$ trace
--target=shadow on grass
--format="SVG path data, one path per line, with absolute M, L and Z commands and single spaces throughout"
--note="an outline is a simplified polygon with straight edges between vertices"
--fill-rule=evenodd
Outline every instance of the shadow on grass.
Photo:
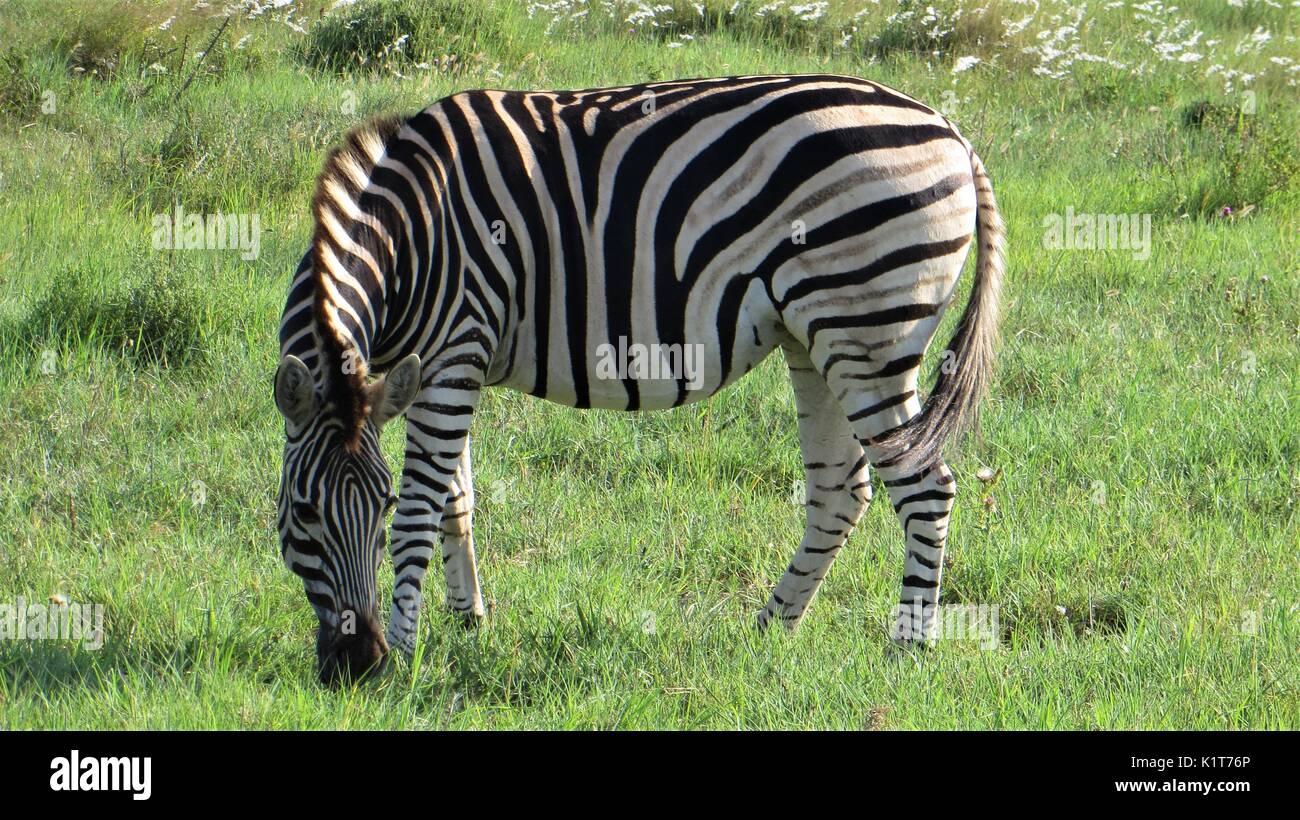
M 593 607 L 580 605 L 572 612 L 539 620 L 535 627 L 516 631 L 501 624 L 466 631 L 449 617 L 425 617 L 428 622 L 423 663 L 431 668 L 436 685 L 412 695 L 433 708 L 448 690 L 480 706 L 535 707 L 556 697 L 594 691 L 599 681 L 623 668 L 635 668 L 648 662 L 645 634 L 639 624 L 621 622 Z
M 1144 604 L 1130 589 L 1120 593 L 1065 597 L 1053 596 L 1045 590 L 1032 598 L 1006 601 L 1007 579 L 998 578 L 990 571 L 982 571 L 969 564 L 964 563 L 946 574 L 941 596 L 941 606 L 988 605 L 997 607 L 997 626 L 1000 643 L 1004 645 L 1043 646 L 1071 635 L 1078 639 L 1091 639 L 1125 634 Z
M 93 650 L 77 642 L 43 640 L 7 641 L 0 645 L 0 667 L 8 693 L 30 692 L 44 697 L 65 688 L 84 692 L 103 692 L 118 687 L 176 686 L 179 681 L 188 686 L 199 685 L 197 674 L 225 679 L 241 674 L 253 674 L 262 685 L 299 677 L 314 680 L 314 661 L 305 645 L 301 653 L 277 646 L 283 638 L 256 633 L 243 637 L 202 636 L 185 639 L 175 645 L 105 640 L 103 646 Z

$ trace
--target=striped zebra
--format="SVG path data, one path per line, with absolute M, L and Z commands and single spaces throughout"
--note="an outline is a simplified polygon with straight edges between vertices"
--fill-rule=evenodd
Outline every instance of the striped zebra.
M 300 577 L 320 622 L 317 647 L 322 681 L 361 675 L 381 665 L 391 647 L 412 652 L 426 572 L 439 534 L 448 605 L 473 620 L 484 615 L 472 534 L 471 420 L 484 385 L 504 386 L 577 408 L 658 409 L 705 399 L 743 376 L 779 346 L 789 365 L 806 480 L 806 528 L 800 545 L 757 620 L 796 626 L 873 494 L 868 469 L 877 471 L 904 531 L 907 549 L 894 638 L 919 642 L 932 637 L 955 480 L 940 456 L 945 441 L 972 421 L 991 372 L 1002 270 L 1003 225 L 982 162 L 948 119 L 918 101 L 876 83 L 844 76 L 798 75 L 691 80 L 571 92 L 468 91 L 443 99 L 407 119 L 380 119 L 354 131 L 328 157 L 313 196 L 314 236 L 292 282 L 281 325 L 281 360 L 273 387 L 287 430 L 278 516 L 284 562 Z M 925 403 L 917 392 L 921 359 L 954 292 L 969 246 L 979 237 L 972 293 Z M 699 351 L 694 373 L 606 367 L 601 350 Z M 384 423 L 406 415 L 405 463 L 397 496 L 378 439 Z M 394 589 L 387 633 L 379 624 L 376 579 L 390 509 Z

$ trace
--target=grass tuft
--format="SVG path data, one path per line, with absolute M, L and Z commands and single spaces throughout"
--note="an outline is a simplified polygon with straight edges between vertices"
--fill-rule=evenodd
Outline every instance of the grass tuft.
M 21 335 L 37 347 L 75 347 L 88 344 L 147 363 L 166 367 L 199 364 L 205 360 L 212 323 L 202 295 L 195 283 L 168 270 L 156 269 L 139 279 L 106 287 L 97 270 L 76 266 L 54 277 L 46 294 L 35 302 L 25 319 Z
M 317 22 L 294 51 L 297 58 L 312 68 L 333 73 L 355 72 L 366 73 L 399 71 L 422 65 L 435 66 L 449 74 L 462 73 L 480 57 L 483 45 L 493 41 L 496 33 L 491 18 L 479 3 L 462 0 L 364 0 L 358 4 L 340 7 Z
M 26 54 L 21 52 L 0 52 L 0 118 L 23 122 L 31 121 L 40 113 L 41 105 L 42 85 L 32 67 Z
M 1152 213 L 1203 218 L 1230 216 L 1261 207 L 1275 207 L 1281 210 L 1293 209 L 1297 201 L 1296 189 L 1300 179 L 1300 140 L 1295 133 L 1296 116 L 1275 112 L 1247 115 L 1235 107 L 1200 100 L 1184 107 L 1180 114 L 1181 129 L 1166 128 L 1153 150 L 1156 161 L 1151 189 L 1155 192 L 1144 208 Z

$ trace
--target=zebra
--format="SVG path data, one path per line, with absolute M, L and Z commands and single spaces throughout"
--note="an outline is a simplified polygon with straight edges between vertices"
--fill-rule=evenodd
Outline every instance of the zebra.
M 781 348 L 792 380 L 805 479 L 805 534 L 756 622 L 796 627 L 872 497 L 871 469 L 884 485 L 905 537 L 904 577 L 892 635 L 899 643 L 932 641 L 955 482 L 941 455 L 945 443 L 972 424 L 992 373 L 1006 233 L 988 176 L 972 146 L 943 114 L 887 86 L 854 77 L 814 74 L 742 76 L 560 92 L 477 90 L 453 94 L 406 118 L 381 117 L 353 130 L 327 156 L 311 201 L 315 232 L 289 287 L 273 393 L 287 433 L 277 511 L 283 561 L 299 577 L 319 621 L 317 652 L 322 682 L 360 677 L 382 667 L 392 648 L 413 653 L 426 573 L 440 535 L 447 605 L 472 624 L 485 615 L 472 532 L 474 505 L 469 432 L 483 386 L 502 386 L 577 408 L 665 409 L 708 398 Z M 595 350 L 621 344 L 697 346 L 700 372 L 653 379 L 600 369 Z M 972 292 L 924 403 L 917 389 L 922 360 L 977 240 Z M 404 463 L 397 494 L 378 440 L 382 426 L 403 414 L 406 420 Z M 376 582 L 390 511 L 394 583 L 388 627 L 380 628 Z

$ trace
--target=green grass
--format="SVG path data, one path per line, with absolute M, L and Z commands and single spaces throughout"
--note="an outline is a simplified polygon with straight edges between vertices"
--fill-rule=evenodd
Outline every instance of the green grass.
M 107 642 L 96 652 L 57 641 L 0 641 L 0 727 L 1294 728 L 1300 723 L 1297 498 L 1300 494 L 1300 197 L 1297 74 L 1271 58 L 1294 58 L 1295 10 L 1192 0 L 1175 12 L 1099 8 L 1080 26 L 1066 4 L 1050 2 L 1021 30 L 1006 31 L 1033 7 L 1010 2 L 936 3 L 937 20 L 889 3 L 835 4 L 813 21 L 788 8 L 758 20 L 750 5 L 711 0 L 698 20 L 679 2 L 662 26 L 626 23 L 626 10 L 526 15 L 523 1 L 406 3 L 319 19 L 319 3 L 233 20 L 200 59 L 221 22 L 182 3 L 0 3 L 0 405 L 0 604 L 52 596 L 105 605 Z M 789 488 L 801 478 L 792 397 L 778 357 L 713 401 L 665 413 L 581 412 L 490 391 L 475 424 L 480 569 L 492 610 L 485 627 L 468 633 L 427 611 L 418 656 L 375 684 L 335 693 L 315 683 L 312 616 L 296 580 L 280 565 L 273 517 L 283 428 L 270 396 L 279 308 L 311 229 L 307 201 L 326 148 L 348 127 L 377 112 L 410 112 L 458 88 L 581 88 L 667 78 L 770 71 L 835 71 L 875 78 L 943 107 L 977 146 L 991 173 L 1011 233 L 1003 346 L 981 433 L 951 459 L 960 481 L 943 601 L 999 607 L 999 646 L 949 640 L 922 654 L 892 651 L 887 637 L 903 559 L 898 523 L 881 501 L 871 507 L 798 633 L 753 634 L 751 623 L 803 531 Z M 153 249 L 151 219 L 180 202 L 187 211 L 260 214 L 261 255 Z M 1045 249 L 1043 220 L 1074 212 L 1152 215 L 1152 253 Z M 1198 60 L 1162 60 L 1143 36 L 1182 43 L 1199 29 Z M 1106 61 L 1024 52 L 1068 24 L 1080 32 L 1052 42 Z M 384 434 L 391 464 L 402 452 L 400 424 Z M 413 33 L 396 51 L 387 40 L 396 19 Z M 988 491 L 973 476 L 985 464 L 1003 473 Z M 426 589 L 438 601 L 442 578 L 432 572 Z

